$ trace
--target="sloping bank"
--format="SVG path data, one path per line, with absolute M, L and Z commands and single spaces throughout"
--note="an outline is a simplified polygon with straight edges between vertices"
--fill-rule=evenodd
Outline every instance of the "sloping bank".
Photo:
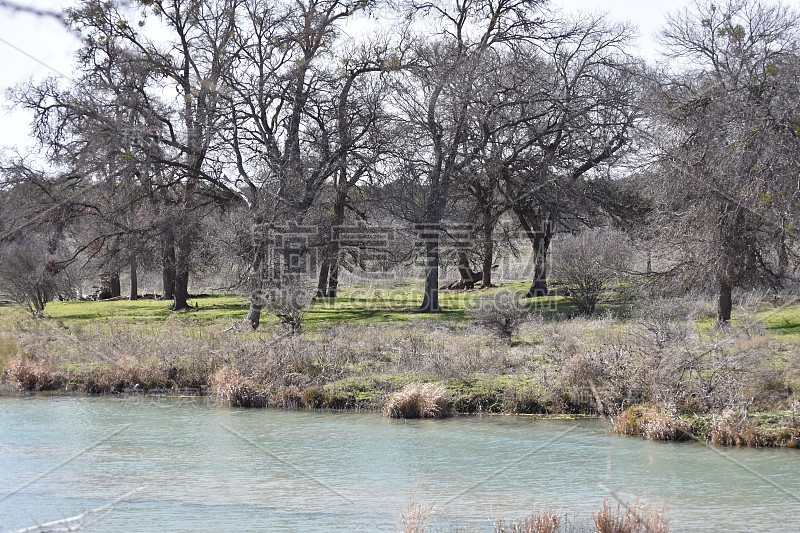
M 719 444 L 796 447 L 800 442 L 800 425 L 788 407 L 796 404 L 798 352 L 765 336 L 727 331 L 724 338 L 691 334 L 665 342 L 664 335 L 649 337 L 634 325 L 608 320 L 578 320 L 530 323 L 520 336 L 523 341 L 511 346 L 478 329 L 461 326 L 382 325 L 378 326 L 337 326 L 314 335 L 286 336 L 277 331 L 254 334 L 233 333 L 220 327 L 192 327 L 176 322 L 157 329 L 131 326 L 59 327 L 42 323 L 0 335 L 4 384 L 16 390 L 80 394 L 115 394 L 130 393 L 211 395 L 224 404 L 240 407 L 383 410 L 388 416 L 446 416 L 471 413 L 570 415 L 611 415 L 617 432 L 659 440 L 697 440 Z

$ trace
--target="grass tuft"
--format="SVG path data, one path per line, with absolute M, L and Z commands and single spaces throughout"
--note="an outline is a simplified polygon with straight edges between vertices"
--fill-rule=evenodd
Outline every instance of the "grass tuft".
M 692 436 L 691 429 L 687 423 L 669 414 L 664 410 L 650 404 L 643 404 L 626 408 L 615 420 L 612 431 L 622 435 L 642 436 L 650 440 L 667 441 L 679 441 L 690 440 Z
M 383 408 L 383 415 L 394 418 L 439 418 L 449 415 L 449 399 L 443 386 L 439 384 L 429 383 L 411 383 L 389 397 Z
M 551 511 L 543 512 L 535 511 L 528 517 L 507 523 L 500 519 L 494 526 L 494 533 L 557 533 L 560 529 L 561 516 L 556 512 Z
M 645 506 L 637 505 L 628 505 L 624 507 L 618 505 L 616 509 L 612 509 L 609 502 L 605 500 L 602 510 L 595 514 L 595 524 L 597 533 L 667 533 L 669 529 L 662 513 L 651 510 Z
M 238 371 L 230 367 L 226 366 L 214 373 L 211 382 L 212 393 L 215 399 L 232 407 L 265 407 L 268 402 L 268 396 L 266 392 L 262 390 L 257 390 L 251 381 L 242 376 Z

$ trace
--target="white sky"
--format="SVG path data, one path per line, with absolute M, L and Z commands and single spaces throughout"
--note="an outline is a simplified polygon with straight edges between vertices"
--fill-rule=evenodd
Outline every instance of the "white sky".
M 0 148 L 34 146 L 29 137 L 31 115 L 19 110 L 10 110 L 5 94 L 8 88 L 32 79 L 40 80 L 48 76 L 69 76 L 72 69 L 73 54 L 79 43 L 75 37 L 63 29 L 56 20 L 24 13 L 0 11 L 0 63 L 3 67 L 0 77 Z M 561 6 L 565 12 L 582 11 L 608 13 L 612 19 L 631 23 L 640 28 L 639 53 L 645 57 L 653 60 L 656 56 L 656 46 L 653 37 L 665 20 L 666 13 L 674 12 L 687 4 L 689 0 L 551 0 L 551 7 Z M 55 0 L 17 0 L 21 4 L 36 8 L 56 11 L 65 3 Z

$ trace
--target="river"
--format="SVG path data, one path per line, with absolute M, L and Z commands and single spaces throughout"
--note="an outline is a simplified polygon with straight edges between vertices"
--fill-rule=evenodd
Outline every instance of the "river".
M 432 530 L 491 530 L 497 518 L 513 519 L 527 516 L 533 508 L 565 511 L 577 522 L 587 525 L 604 500 L 643 503 L 664 510 L 673 531 L 800 531 L 800 450 L 715 448 L 693 443 L 657 443 L 611 435 L 600 420 L 542 420 L 511 416 L 462 417 L 444 420 L 391 420 L 374 413 L 324 412 L 232 409 L 215 405 L 206 399 L 142 397 L 101 398 L 36 396 L 0 398 L 0 530 L 9 531 L 72 516 L 105 505 L 122 495 L 129 494 L 99 518 L 90 531 L 389 531 L 401 529 L 401 515 L 413 500 L 430 511 Z

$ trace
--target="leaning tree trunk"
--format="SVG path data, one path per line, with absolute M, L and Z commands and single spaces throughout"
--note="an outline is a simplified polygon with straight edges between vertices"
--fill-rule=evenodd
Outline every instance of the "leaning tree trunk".
M 420 312 L 432 313 L 436 313 L 440 312 L 438 287 L 439 277 L 439 235 L 438 230 L 427 231 L 422 236 L 425 243 L 426 259 L 426 272 L 425 289 L 423 302 L 419 309 Z
M 727 279 L 723 278 L 719 282 L 718 304 L 717 321 L 717 325 L 724 325 L 731 320 L 732 302 L 732 285 Z

